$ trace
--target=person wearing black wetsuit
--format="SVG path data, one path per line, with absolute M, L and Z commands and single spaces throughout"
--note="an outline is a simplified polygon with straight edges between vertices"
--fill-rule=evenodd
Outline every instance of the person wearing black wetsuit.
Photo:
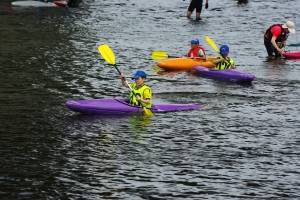
M 202 10 L 202 6 L 203 0 L 191 0 L 191 2 L 188 8 L 187 15 L 186 15 L 189 20 L 192 13 L 194 10 L 195 8 L 196 10 L 196 20 L 200 20 L 201 19 L 200 15 Z M 205 8 L 207 9 L 208 7 L 208 0 L 206 0 Z
M 69 7 L 77 7 L 78 5 L 77 0 L 66 0 L 68 8 Z

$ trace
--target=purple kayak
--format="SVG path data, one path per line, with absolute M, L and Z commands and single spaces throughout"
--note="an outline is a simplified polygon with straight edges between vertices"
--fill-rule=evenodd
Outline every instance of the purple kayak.
M 285 58 L 290 59 L 300 59 L 300 52 L 287 52 L 282 54 Z
M 255 76 L 244 72 L 239 71 L 235 69 L 231 69 L 217 70 L 200 66 L 194 66 L 194 68 L 197 72 L 206 77 L 218 80 L 240 83 L 251 83 L 255 78 Z
M 91 114 L 99 114 L 103 115 L 114 114 L 125 114 L 132 113 L 143 112 L 143 108 L 141 107 L 133 106 L 127 103 L 125 99 L 92 99 L 88 100 L 71 100 L 66 102 L 66 106 L 71 110 L 82 113 Z M 163 112 L 177 111 L 182 110 L 193 110 L 201 108 L 201 106 L 197 104 L 153 104 L 152 108 L 148 109 L 154 113 Z

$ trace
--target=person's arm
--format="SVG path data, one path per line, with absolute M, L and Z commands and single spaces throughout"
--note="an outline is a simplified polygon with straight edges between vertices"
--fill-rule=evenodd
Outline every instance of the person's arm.
M 236 69 L 236 66 L 233 60 L 232 59 L 233 63 L 231 66 L 232 69 Z
M 215 64 L 217 64 L 223 61 L 227 61 L 227 58 L 226 60 L 224 56 L 221 58 L 217 57 L 213 62 Z
M 139 96 L 137 95 L 136 97 L 137 101 L 140 101 L 146 104 L 150 104 L 151 100 L 150 102 L 150 99 L 143 99 Z
M 141 97 L 137 95 L 136 98 L 137 100 L 142 102 L 146 104 L 150 104 L 151 102 L 150 98 L 151 100 L 151 94 L 149 90 L 147 88 L 144 92 L 144 98 L 146 99 L 141 99 Z
M 217 58 L 212 62 L 216 65 L 221 62 L 224 61 L 228 62 L 231 66 L 230 68 L 231 68 L 235 69 L 236 67 L 236 65 L 235 65 L 233 60 L 232 59 L 228 59 L 228 57 L 223 56 L 223 58 Z M 233 64 L 229 61 L 232 60 Z
M 190 49 L 186 56 L 188 57 L 192 57 L 190 56 L 191 52 L 190 54 L 191 50 Z
M 276 26 L 272 28 L 271 31 L 272 34 L 271 43 L 273 46 L 278 52 L 280 54 L 284 53 L 284 50 L 279 48 L 277 45 L 276 40 L 279 36 L 280 35 L 282 34 L 282 31 L 280 27 L 278 26 Z
M 281 54 L 284 53 L 284 50 L 279 48 L 277 45 L 275 40 L 277 39 L 277 38 L 273 36 L 271 40 L 271 42 L 273 46 L 278 52 L 279 53 Z
M 201 48 L 198 52 L 198 54 L 199 58 L 198 56 L 197 59 L 205 60 L 206 58 L 206 56 L 202 49 Z
M 125 81 L 125 75 L 122 73 L 120 76 L 122 85 L 125 87 L 128 87 L 127 83 Z
M 281 45 L 281 49 L 285 48 L 285 45 L 286 39 L 284 40 L 282 40 Z

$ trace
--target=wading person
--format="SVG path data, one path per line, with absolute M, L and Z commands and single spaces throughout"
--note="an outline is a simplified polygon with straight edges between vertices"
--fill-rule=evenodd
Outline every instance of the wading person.
M 295 33 L 295 26 L 293 22 L 292 21 L 288 21 L 284 24 L 275 24 L 268 28 L 264 36 L 264 44 L 268 54 L 268 56 L 273 56 L 277 57 L 284 53 L 285 52 L 283 48 L 286 41 L 288 37 L 289 33 Z
M 202 6 L 203 0 L 191 0 L 190 4 L 188 8 L 187 15 L 186 15 L 189 20 L 191 16 L 191 15 L 194 10 L 195 8 L 196 10 L 196 20 L 200 20 L 201 19 L 200 14 L 201 16 Z M 205 7 L 207 10 L 208 6 L 208 0 L 206 0 Z

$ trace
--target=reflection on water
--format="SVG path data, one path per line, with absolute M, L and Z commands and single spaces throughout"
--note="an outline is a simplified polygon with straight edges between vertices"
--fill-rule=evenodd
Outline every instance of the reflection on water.
M 132 130 L 135 133 L 142 133 L 147 131 L 147 129 L 151 124 L 151 117 L 144 114 L 139 114 L 141 115 L 135 115 L 131 117 L 130 122 Z
M 14 7 L 10 6 L 6 6 L 5 9 L 6 12 L 11 14 L 16 13 L 17 9 Z
M 266 72 L 266 76 L 270 78 L 276 78 L 283 79 L 289 74 L 289 70 L 287 70 L 286 59 L 282 58 L 273 58 L 267 57 L 263 64 L 264 69 L 265 67 Z
M 145 133 L 148 131 L 148 127 L 151 126 L 151 121 L 152 117 L 148 116 L 143 113 L 136 113 L 138 114 L 110 115 L 99 115 L 79 114 L 75 114 L 68 117 L 67 120 L 68 127 L 73 130 L 74 129 L 70 127 L 78 126 L 79 125 L 84 128 L 86 132 L 92 132 L 95 128 L 99 128 L 100 133 L 103 130 L 107 132 L 107 125 L 111 128 L 117 129 L 122 127 L 122 126 L 130 124 L 131 125 L 127 128 L 130 128 L 130 132 L 132 131 L 133 133 L 140 134 Z

